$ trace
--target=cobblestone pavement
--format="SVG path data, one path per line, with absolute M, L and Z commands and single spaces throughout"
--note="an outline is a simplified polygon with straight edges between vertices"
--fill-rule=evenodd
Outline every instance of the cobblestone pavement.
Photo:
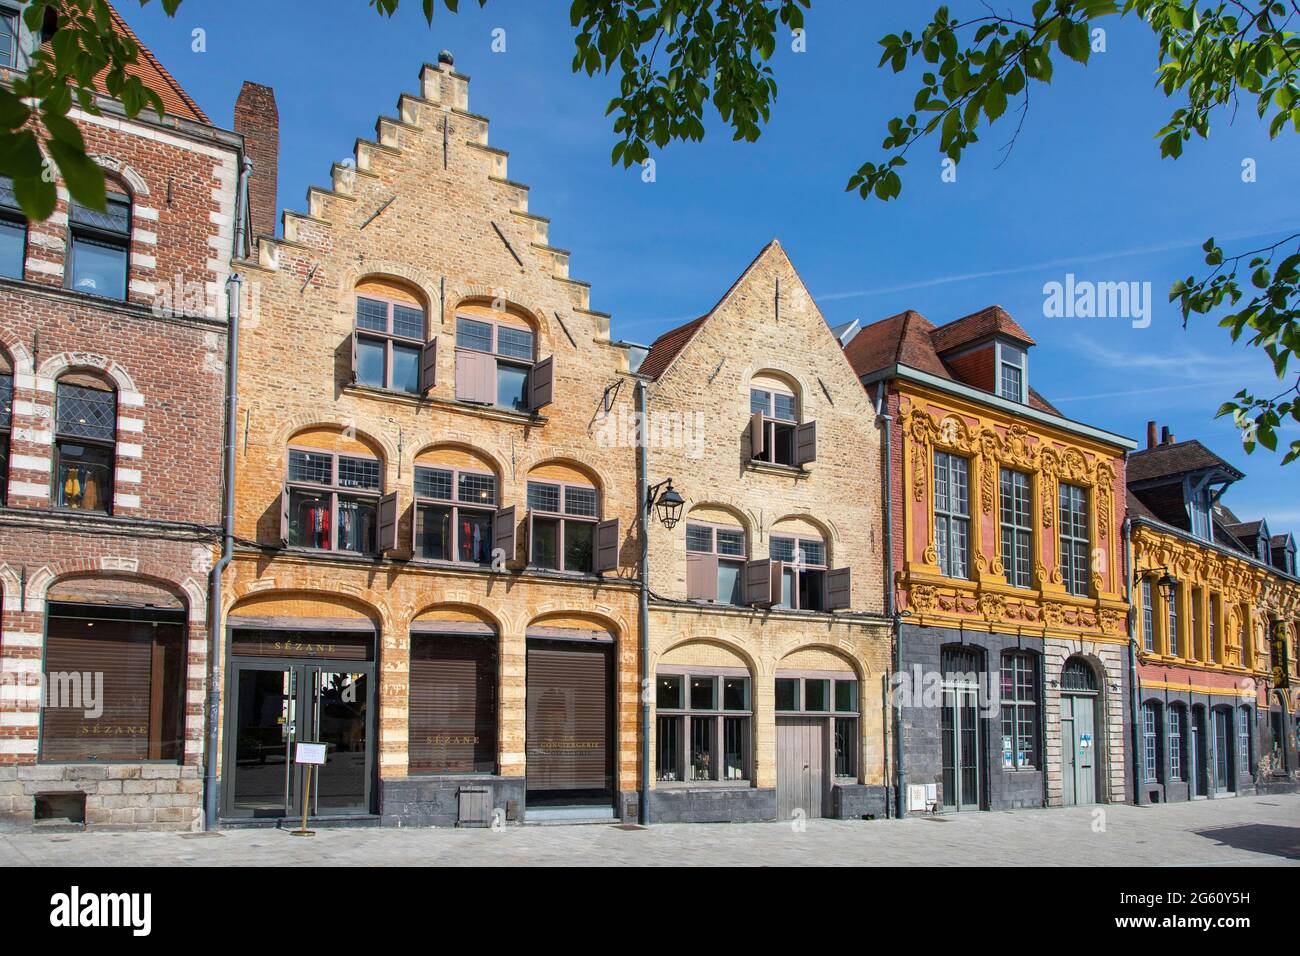
M 217 834 L 0 832 L 0 866 L 61 865 L 221 866 L 238 865 L 742 865 L 1140 865 L 1300 865 L 1300 794 L 1190 802 L 1141 808 L 1125 806 L 957 814 L 940 818 L 866 822 L 810 821 L 801 833 L 789 824 L 662 825 L 643 830 L 624 830 L 609 826 L 524 826 L 499 831 L 463 829 L 321 829 L 314 838 L 298 838 L 274 829 L 225 830 Z

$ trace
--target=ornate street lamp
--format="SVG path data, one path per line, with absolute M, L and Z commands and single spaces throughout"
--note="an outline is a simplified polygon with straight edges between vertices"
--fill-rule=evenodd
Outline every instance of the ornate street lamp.
M 672 529 L 679 522 L 686 500 L 672 487 L 672 479 L 670 478 L 648 489 L 645 505 L 645 511 L 647 515 L 657 510 L 661 523 L 668 529 Z

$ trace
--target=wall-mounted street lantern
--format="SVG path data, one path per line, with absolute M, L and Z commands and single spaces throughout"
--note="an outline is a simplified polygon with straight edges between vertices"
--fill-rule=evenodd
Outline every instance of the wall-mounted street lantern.
M 686 500 L 672 487 L 672 479 L 668 478 L 648 489 L 647 496 L 644 507 L 647 516 L 657 511 L 659 519 L 666 529 L 672 529 L 679 522 Z
M 1163 575 L 1155 582 L 1157 587 L 1165 590 L 1171 594 L 1175 591 L 1179 583 L 1178 579 L 1172 574 L 1169 568 L 1165 567 L 1146 570 L 1145 576 L 1153 576 L 1163 571 Z

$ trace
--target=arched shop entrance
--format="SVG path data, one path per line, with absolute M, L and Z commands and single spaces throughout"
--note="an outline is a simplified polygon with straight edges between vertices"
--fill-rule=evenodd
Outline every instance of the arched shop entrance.
M 1097 803 L 1097 780 L 1099 769 L 1097 723 L 1100 697 L 1096 672 L 1089 662 L 1078 656 L 1066 661 L 1062 669 L 1060 706 L 1063 789 L 1063 803 L 1068 806 Z

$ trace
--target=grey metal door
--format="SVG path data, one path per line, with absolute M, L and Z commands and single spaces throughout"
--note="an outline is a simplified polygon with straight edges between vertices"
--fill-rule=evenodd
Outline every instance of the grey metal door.
M 806 818 L 819 818 L 823 816 L 827 792 L 826 757 L 828 742 L 825 719 L 782 717 L 776 721 L 778 817 L 783 820 L 789 820 L 801 813 Z
M 1096 803 L 1096 744 L 1094 710 L 1095 697 L 1079 695 L 1063 695 L 1061 699 L 1061 738 L 1063 750 L 1063 801 L 1065 805 L 1083 805 Z

